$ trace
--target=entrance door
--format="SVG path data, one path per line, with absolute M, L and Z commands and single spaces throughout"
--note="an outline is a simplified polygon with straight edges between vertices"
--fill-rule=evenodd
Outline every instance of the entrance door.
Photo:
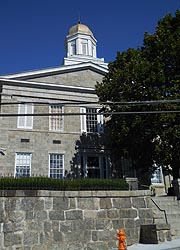
M 93 156 L 87 156 L 87 177 L 90 178 L 100 178 L 100 166 L 99 157 Z

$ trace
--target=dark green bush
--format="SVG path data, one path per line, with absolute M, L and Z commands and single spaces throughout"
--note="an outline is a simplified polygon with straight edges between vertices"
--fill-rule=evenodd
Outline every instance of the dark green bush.
M 77 179 L 73 180 L 59 179 L 53 179 L 46 177 L 23 177 L 19 178 L 7 177 L 1 177 L 0 180 L 0 190 L 12 189 L 15 190 L 25 190 L 23 189 L 30 190 L 78 190 L 128 190 L 128 184 L 122 179 Z

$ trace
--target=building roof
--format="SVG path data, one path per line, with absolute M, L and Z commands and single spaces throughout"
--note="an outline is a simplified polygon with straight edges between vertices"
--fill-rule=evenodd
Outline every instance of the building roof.
M 76 33 L 81 33 L 93 36 L 93 33 L 92 32 L 87 25 L 79 23 L 75 25 L 70 28 L 68 34 L 69 35 L 71 36 Z
M 59 67 L 44 69 L 35 70 L 17 73 L 13 74 L 5 75 L 0 76 L 1 79 L 19 79 L 23 80 L 27 79 L 31 79 L 44 76 L 56 74 L 62 74 L 70 72 L 74 72 L 76 71 L 88 69 L 101 74 L 104 75 L 105 75 L 108 71 L 107 65 L 106 67 L 101 66 L 90 61 L 88 62 L 87 62 L 71 65 L 64 65 Z

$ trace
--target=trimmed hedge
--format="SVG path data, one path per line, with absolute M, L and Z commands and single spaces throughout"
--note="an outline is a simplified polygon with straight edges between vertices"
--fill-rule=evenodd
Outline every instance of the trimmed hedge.
M 128 190 L 129 187 L 127 182 L 125 180 L 121 179 L 76 179 L 72 180 L 60 179 L 54 179 L 46 177 L 23 177 L 19 178 L 7 177 L 1 177 L 0 180 L 0 190 L 60 190 L 64 191 L 69 190 L 75 191 L 79 190 Z

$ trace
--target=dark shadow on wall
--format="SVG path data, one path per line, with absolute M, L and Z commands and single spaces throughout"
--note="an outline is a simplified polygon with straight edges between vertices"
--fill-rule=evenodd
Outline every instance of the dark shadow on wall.
M 103 133 L 82 133 L 82 134 L 79 139 L 75 143 L 75 154 L 70 163 L 71 167 L 70 171 L 65 170 L 65 178 L 71 179 L 91 177 L 86 175 L 88 174 L 85 171 L 85 165 L 87 165 L 87 157 L 91 155 L 91 159 L 100 159 L 102 162 L 104 158 L 105 159 L 107 165 L 107 159 L 109 160 L 108 165 L 111 166 L 110 160 L 111 158 L 111 151 L 108 147 L 108 140 L 107 136 Z

